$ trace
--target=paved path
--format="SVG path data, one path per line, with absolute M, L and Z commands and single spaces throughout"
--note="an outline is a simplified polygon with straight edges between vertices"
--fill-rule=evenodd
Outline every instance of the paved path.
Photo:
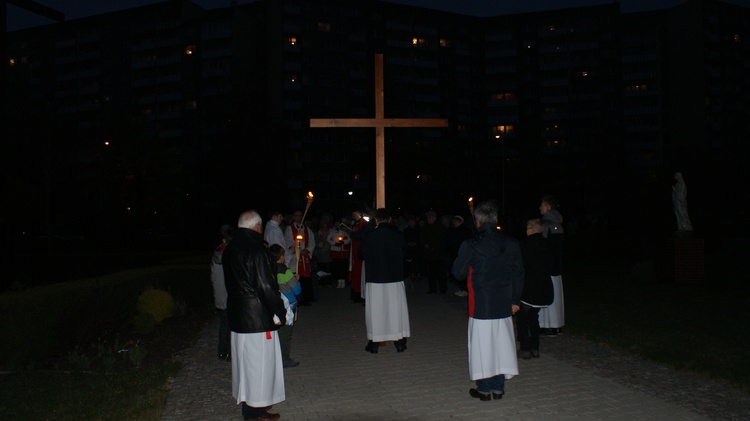
M 286 400 L 272 408 L 286 420 L 437 420 L 452 419 L 475 420 L 671 420 L 750 419 L 750 396 L 733 389 L 721 388 L 719 399 L 711 398 L 702 402 L 693 396 L 706 396 L 716 388 L 695 389 L 705 382 L 565 335 L 557 338 L 543 338 L 540 359 L 519 360 L 520 375 L 506 382 L 506 396 L 500 401 L 481 402 L 467 395 L 473 384 L 468 378 L 465 299 L 452 295 L 426 294 L 426 284 L 417 282 L 408 295 L 412 333 L 406 353 L 397 353 L 391 342 L 376 355 L 365 352 L 364 307 L 348 300 L 349 290 L 322 288 L 320 300 L 310 307 L 302 308 L 293 336 L 292 357 L 302 364 L 285 372 Z M 184 420 L 240 420 L 240 408 L 231 396 L 231 363 L 216 360 L 217 320 L 206 326 L 196 345 L 182 356 L 185 365 L 172 382 L 163 421 Z M 723 407 L 724 413 L 711 406 Z

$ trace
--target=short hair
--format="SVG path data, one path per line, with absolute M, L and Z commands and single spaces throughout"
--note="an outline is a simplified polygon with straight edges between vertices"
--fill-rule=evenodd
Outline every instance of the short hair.
M 431 217 L 429 216 L 437 217 L 437 213 L 433 210 L 429 210 L 431 211 L 426 212 L 426 217 Z
M 258 212 L 254 210 L 248 210 L 250 211 L 243 212 L 240 216 L 238 222 L 238 227 L 251 229 L 257 226 L 262 226 L 262 219 Z
M 544 229 L 543 224 L 540 218 L 533 218 L 529 220 L 528 220 L 526 226 L 527 224 L 527 228 L 532 228 L 535 233 L 542 233 Z
M 549 205 L 551 210 L 556 210 L 558 206 L 557 200 L 554 196 L 550 195 L 547 195 L 542 197 L 541 201 Z
M 476 220 L 482 224 L 490 224 L 497 225 L 497 214 L 498 212 L 497 207 L 494 203 L 487 201 L 489 202 L 484 202 L 478 205 L 475 209 L 474 215 Z
M 374 216 L 376 220 L 380 222 L 384 222 L 390 220 L 391 216 L 391 214 L 389 210 L 385 208 L 380 208 L 378 209 L 377 209 Z
M 277 259 L 278 259 L 285 254 L 285 250 L 284 249 L 281 245 L 277 244 L 272 244 L 269 248 L 269 250 L 273 256 Z

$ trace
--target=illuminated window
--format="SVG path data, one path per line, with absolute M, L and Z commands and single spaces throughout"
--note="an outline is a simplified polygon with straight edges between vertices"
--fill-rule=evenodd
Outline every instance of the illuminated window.
M 548 25 L 547 28 L 550 31 L 555 31 L 556 29 L 555 25 L 553 23 L 552 25 Z
M 419 38 L 415 37 L 412 39 L 412 43 L 414 46 L 425 45 L 426 41 L 424 38 Z
M 630 85 L 626 87 L 626 91 L 629 92 L 644 92 L 648 91 L 648 85 L 646 84 L 633 84 L 635 85 Z
M 509 100 L 516 99 L 516 95 L 513 93 L 508 93 L 497 93 L 492 95 L 491 98 L 497 100 Z
M 195 100 L 190 100 L 186 102 L 185 107 L 186 110 L 192 110 L 197 109 L 197 101 Z
M 10 58 L 9 60 L 9 64 L 10 66 L 14 66 L 16 63 L 16 59 L 14 58 Z
M 185 54 L 187 55 L 191 55 L 195 52 L 196 48 L 196 46 L 194 45 L 188 45 L 185 49 Z
M 297 75 L 295 74 L 291 74 L 289 78 L 290 82 L 295 83 L 297 82 Z
M 585 77 L 589 76 L 589 73 L 586 71 L 581 71 L 579 75 L 583 77 Z
M 291 45 L 296 45 L 297 41 L 296 37 L 291 37 L 288 39 L 288 43 Z
M 733 37 L 733 41 L 737 43 L 740 43 L 741 41 L 741 35 L 739 34 L 734 34 Z
M 443 38 L 442 37 L 439 41 L 440 48 L 441 47 L 448 47 L 449 45 L 449 41 L 447 39 Z
M 514 125 L 502 125 L 498 126 L 494 126 L 492 129 L 495 138 L 497 139 L 501 138 L 502 133 L 503 134 L 508 134 L 513 133 L 514 129 Z
M 318 30 L 326 32 L 330 32 L 331 28 L 331 24 L 328 22 L 318 22 Z

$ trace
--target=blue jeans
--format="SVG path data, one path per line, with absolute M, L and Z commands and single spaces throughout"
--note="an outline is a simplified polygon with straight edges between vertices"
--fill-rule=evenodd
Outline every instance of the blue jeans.
M 489 378 L 481 379 L 476 381 L 477 391 L 484 394 L 495 393 L 500 393 L 504 392 L 505 374 L 500 374 Z

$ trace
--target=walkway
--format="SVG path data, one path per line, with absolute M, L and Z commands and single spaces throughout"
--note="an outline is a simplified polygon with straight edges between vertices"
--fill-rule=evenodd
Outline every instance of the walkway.
M 294 332 L 292 356 L 302 364 L 285 372 L 287 401 L 274 406 L 272 412 L 279 412 L 284 420 L 509 420 L 675 420 L 750 419 L 750 396 L 729 388 L 721 387 L 566 335 L 555 338 L 543 338 L 540 359 L 519 360 L 520 374 L 506 383 L 506 395 L 501 401 L 480 402 L 467 394 L 473 383 L 468 379 L 465 299 L 452 295 L 426 294 L 426 284 L 417 282 L 409 297 L 412 336 L 405 353 L 397 353 L 391 342 L 376 355 L 363 351 L 366 343 L 363 306 L 349 301 L 349 289 L 322 288 L 320 300 L 310 307 L 303 307 Z M 196 345 L 184 354 L 184 367 L 172 382 L 163 421 L 190 420 L 240 420 L 240 408 L 231 396 L 231 363 L 216 360 L 216 339 L 217 325 L 215 321 L 206 327 Z

